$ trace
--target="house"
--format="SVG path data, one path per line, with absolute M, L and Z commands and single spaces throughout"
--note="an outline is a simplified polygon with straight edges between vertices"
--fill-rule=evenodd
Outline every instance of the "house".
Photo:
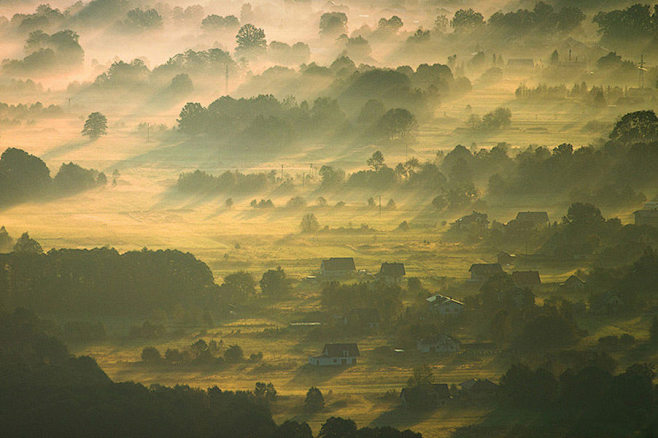
M 436 294 L 426 299 L 429 304 L 431 310 L 442 315 L 453 315 L 458 314 L 462 312 L 464 308 L 464 304 L 450 297 L 445 296 L 438 294 Z
M 560 285 L 561 287 L 562 288 L 570 290 L 582 290 L 585 286 L 585 282 L 578 277 L 574 275 L 572 275 Z
M 375 308 L 357 308 L 349 311 L 343 318 L 343 323 L 347 326 L 358 328 L 364 328 L 375 329 L 379 327 L 381 321 L 379 311 Z
M 475 282 L 483 282 L 487 281 L 491 277 L 500 274 L 504 272 L 500 264 L 498 263 L 493 263 L 491 264 L 474 264 L 470 267 L 469 272 L 471 273 L 471 277 L 470 281 Z
M 518 212 L 516 217 L 514 220 L 516 224 L 523 225 L 532 228 L 537 228 L 544 227 L 550 224 L 549 218 L 547 212 L 543 211 L 526 211 L 524 212 Z
M 521 288 L 532 289 L 540 285 L 541 285 L 541 281 L 540 276 L 538 271 L 514 271 L 512 274 L 512 279 L 516 286 Z
M 320 269 L 322 276 L 332 278 L 349 276 L 354 274 L 356 270 L 354 259 L 350 257 L 334 257 L 322 261 Z
M 357 359 L 360 355 L 358 347 L 356 343 L 345 343 L 343 344 L 325 344 L 321 356 L 309 357 L 309 364 L 315 366 L 336 366 L 357 365 Z
M 423 353 L 452 353 L 460 351 L 460 342 L 450 336 L 443 334 L 439 334 L 428 338 L 419 339 L 417 342 L 417 350 Z
M 635 225 L 647 225 L 651 226 L 658 227 L 658 208 L 649 209 L 645 207 L 646 208 L 634 212 Z
M 385 280 L 390 282 L 399 283 L 402 278 L 406 275 L 405 267 L 403 263 L 396 262 L 392 263 L 384 262 L 381 266 L 379 274 L 379 277 Z
M 402 389 L 400 395 L 401 402 L 404 407 L 419 408 L 424 408 L 440 406 L 445 404 L 450 398 L 450 391 L 447 384 L 422 384 L 416 386 Z

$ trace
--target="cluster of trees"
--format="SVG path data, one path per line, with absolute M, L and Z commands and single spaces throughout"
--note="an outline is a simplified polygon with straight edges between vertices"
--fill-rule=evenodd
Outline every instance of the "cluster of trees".
M 593 21 L 598 25 L 601 36 L 601 43 L 607 45 L 625 45 L 628 47 L 640 47 L 644 50 L 650 47 L 647 43 L 655 41 L 656 36 L 658 36 L 658 16 L 650 5 L 637 3 L 624 9 L 605 11 L 600 12 L 594 16 Z
M 482 285 L 478 294 L 465 299 L 468 306 L 479 314 L 482 321 L 488 321 L 488 326 L 483 327 L 493 341 L 501 348 L 507 348 L 521 352 L 542 352 L 572 347 L 585 333 L 577 327 L 575 318 L 578 311 L 571 302 L 560 300 L 555 301 L 547 300 L 541 306 L 535 305 L 535 295 L 529 290 L 516 285 L 509 274 L 503 273 L 492 277 Z
M 585 82 L 578 84 L 574 84 L 571 88 L 567 88 L 564 84 L 560 85 L 552 86 L 544 84 L 540 84 L 533 88 L 530 88 L 523 84 L 516 89 L 515 94 L 517 99 L 542 101 L 549 100 L 561 100 L 570 98 L 590 106 L 599 107 L 603 107 L 607 106 L 608 102 L 616 102 L 625 95 L 623 88 L 617 86 L 613 87 L 593 86 L 589 87 Z
M 36 102 L 32 104 L 8 104 L 0 101 L 0 126 L 13 126 L 20 125 L 21 120 L 29 120 L 44 117 L 55 117 L 64 113 L 60 106 L 53 104 L 45 106 L 40 102 Z
M 658 256 L 651 247 L 646 247 L 643 254 L 632 263 L 625 263 L 620 266 L 612 267 L 605 267 L 599 266 L 592 270 L 588 276 L 588 287 L 591 292 L 590 299 L 590 311 L 602 315 L 636 314 L 642 313 L 647 309 L 656 305 L 653 283 L 658 279 Z
M 119 30 L 123 32 L 132 33 L 139 33 L 150 30 L 158 29 L 162 27 L 163 23 L 162 17 L 156 9 L 146 9 L 136 8 L 130 10 L 126 13 L 125 18 L 117 23 Z
M 159 385 L 145 386 L 134 383 L 114 383 L 102 370 L 92 358 L 85 356 L 76 357 L 70 354 L 65 346 L 50 334 L 50 325 L 25 309 L 18 309 L 10 313 L 0 311 L 0 392 L 0 417 L 5 435 L 12 436 L 113 436 L 136 437 L 155 435 L 162 437 L 188 436 L 193 437 L 245 438 L 250 437 L 277 438 L 314 438 L 310 428 L 306 423 L 289 421 L 277 426 L 271 416 L 270 405 L 277 397 L 275 386 L 262 382 L 257 382 L 253 391 L 223 391 L 216 387 L 201 390 L 186 386 L 166 387 Z M 421 435 L 386 427 L 357 429 L 353 421 L 331 417 L 322 427 L 319 437 L 421 438 Z
M 227 171 L 217 177 L 200 170 L 193 171 L 195 172 L 181 173 L 179 176 L 176 187 L 183 192 L 192 193 L 250 193 L 259 192 L 276 182 L 276 172 L 262 173 L 244 174 L 238 171 L 233 172 Z
M 483 171 L 480 175 L 489 175 L 488 195 L 495 200 L 513 196 L 548 196 L 559 199 L 570 198 L 575 201 L 585 199 L 604 206 L 633 206 L 643 201 L 644 197 L 639 191 L 652 187 L 656 181 L 656 174 L 651 170 L 658 162 L 657 130 L 658 120 L 653 111 L 639 111 L 622 116 L 609 135 L 610 140 L 602 147 L 586 146 L 576 149 L 570 144 L 562 144 L 552 150 L 542 147 L 528 148 L 511 159 L 504 150 L 499 150 L 497 164 L 501 171 L 491 171 L 491 167 L 482 169 L 478 165 L 478 156 L 464 153 L 463 172 Z
M 534 369 L 522 364 L 512 366 L 500 379 L 501 402 L 497 409 L 510 415 L 510 409 L 514 412 L 533 412 L 532 420 L 522 423 L 500 425 L 499 412 L 494 411 L 478 425 L 473 425 L 458 431 L 455 436 L 466 437 L 487 435 L 493 432 L 503 434 L 511 430 L 524 435 L 570 435 L 586 437 L 606 436 L 621 437 L 637 434 L 649 436 L 655 432 L 656 410 L 655 388 L 652 381 L 655 374 L 652 365 L 634 364 L 619 374 L 600 364 L 592 363 L 576 369 L 568 369 L 557 376 L 545 368 Z
M 155 366 L 169 365 L 170 366 L 188 366 L 221 367 L 227 364 L 234 364 L 243 362 L 247 360 L 251 362 L 259 362 L 263 357 L 262 352 L 251 354 L 249 358 L 245 358 L 242 348 L 238 345 L 225 346 L 222 340 L 218 342 L 214 340 L 207 342 L 202 339 L 200 339 L 182 351 L 176 348 L 168 348 L 163 355 L 157 348 L 150 346 L 143 348 L 141 355 L 141 359 L 144 364 Z M 271 389 L 267 390 L 271 394 L 276 395 L 276 391 L 270 383 Z
M 472 130 L 486 131 L 505 129 L 511 125 L 512 114 L 510 108 L 499 107 L 481 117 L 476 114 L 472 114 L 469 118 L 467 123 Z
M 292 290 L 292 283 L 290 278 L 288 278 L 285 272 L 280 266 L 275 269 L 270 269 L 265 272 L 258 283 L 250 273 L 242 271 L 230 274 L 225 277 L 223 283 L 219 288 L 219 292 L 222 299 L 230 303 L 243 303 L 256 296 L 256 286 L 259 285 L 263 296 L 267 297 L 278 298 L 287 296 Z
M 214 14 L 206 16 L 201 23 L 201 28 L 206 31 L 210 32 L 219 31 L 233 31 L 237 30 L 240 26 L 240 22 L 238 18 L 233 15 L 221 16 Z
M 475 212 L 460 218 L 454 222 L 444 236 L 445 240 L 462 242 L 468 244 L 479 244 L 485 247 L 501 249 L 510 252 L 525 253 L 529 252 L 548 260 L 567 260 L 581 258 L 589 258 L 599 267 L 613 267 L 626 264 L 628 260 L 634 260 L 642 255 L 647 246 L 658 246 L 658 228 L 645 225 L 640 226 L 632 224 L 624 225 L 616 218 L 604 218 L 600 210 L 591 203 L 576 202 L 570 205 L 562 218 L 552 224 L 543 224 L 535 225 L 512 220 L 505 224 L 494 220 L 490 222 L 487 214 Z
M 160 251 L 132 251 L 121 254 L 114 249 L 102 248 L 90 250 L 51 250 L 46 255 L 33 251 L 21 251 L 0 255 L 0 265 L 5 267 L 0 274 L 0 300 L 7 309 L 23 306 L 46 314 L 65 315 L 119 315 L 123 316 L 140 315 L 159 309 L 170 313 L 179 308 L 219 309 L 218 288 L 208 267 L 192 255 L 173 250 Z
M 49 169 L 41 159 L 20 149 L 7 148 L 0 157 L 0 206 L 6 206 L 31 200 L 43 199 L 53 196 L 62 196 L 86 190 L 91 188 L 105 185 L 107 181 L 105 174 L 92 169 L 85 169 L 73 163 L 63 163 L 55 177 L 51 178 Z
M 321 304 L 326 311 L 334 315 L 346 315 L 353 309 L 376 309 L 379 315 L 380 320 L 386 323 L 395 320 L 402 313 L 402 288 L 398 285 L 379 281 L 350 284 L 344 284 L 334 281 L 323 286 L 320 294 Z
M 21 59 L 3 59 L 2 64 L 2 70 L 7 73 L 19 75 L 32 74 L 41 74 L 66 70 L 79 67 L 83 63 L 84 52 L 78 41 L 80 35 L 70 30 L 63 30 L 50 35 L 40 30 L 36 30 L 30 34 L 25 44 L 25 57 Z

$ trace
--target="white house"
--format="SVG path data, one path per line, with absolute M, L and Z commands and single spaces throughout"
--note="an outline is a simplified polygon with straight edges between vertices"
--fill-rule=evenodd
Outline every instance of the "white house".
M 325 344 L 321 356 L 309 357 L 309 364 L 315 366 L 338 366 L 357 365 L 357 357 L 360 356 L 359 350 L 356 343 L 347 343 L 345 344 Z
M 426 299 L 430 306 L 431 310 L 436 312 L 442 315 L 451 315 L 458 314 L 462 312 L 464 308 L 464 304 L 461 302 L 449 297 L 438 294 L 436 294 Z

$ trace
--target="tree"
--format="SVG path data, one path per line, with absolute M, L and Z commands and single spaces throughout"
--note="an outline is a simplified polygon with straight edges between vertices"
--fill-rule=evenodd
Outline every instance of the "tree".
M 11 237 L 4 226 L 3 225 L 0 229 L 0 251 L 6 251 L 11 249 L 14 245 L 14 241 L 12 237 Z
M 203 107 L 200 103 L 188 102 L 182 109 L 177 120 L 179 129 L 184 133 L 192 135 L 201 133 L 205 131 L 207 124 L 207 118 L 208 114 L 207 109 Z
M 311 233 L 316 232 L 320 229 L 320 225 L 317 219 L 313 213 L 309 213 L 303 216 L 300 226 L 302 233 Z
M 24 232 L 21 236 L 16 242 L 13 249 L 14 253 L 35 254 L 42 254 L 43 250 L 40 244 L 35 240 L 31 238 L 27 232 Z
M 582 226 L 587 227 L 601 225 L 605 220 L 602 215 L 600 209 L 589 203 L 572 203 L 569 207 L 566 215 L 564 221 L 569 224 L 575 226 Z
M 268 46 L 265 37 L 264 29 L 258 28 L 251 24 L 246 24 L 241 27 L 236 36 L 237 47 L 235 51 L 244 53 L 249 52 L 253 53 L 258 52 L 264 52 Z
M 484 24 L 484 18 L 482 14 L 473 10 L 474 9 L 469 8 L 468 10 L 461 9 L 456 12 L 451 22 L 451 26 L 457 31 L 472 30 Z
M 626 143 L 650 142 L 658 140 L 658 118 L 652 109 L 645 111 L 639 111 L 626 114 L 618 121 L 609 136 L 611 140 Z
M 402 139 L 406 138 L 417 125 L 415 117 L 412 113 L 405 109 L 401 108 L 395 108 L 386 112 L 381 118 L 379 124 L 380 132 L 386 136 L 389 140 Z
M 320 33 L 324 35 L 332 36 L 336 36 L 347 33 L 347 23 L 348 19 L 346 14 L 342 12 L 329 12 L 322 14 L 320 21 Z
M 220 288 L 221 294 L 233 301 L 242 301 L 254 295 L 255 293 L 255 281 L 250 273 L 242 271 L 230 274 L 225 277 L 224 282 Z
M 310 412 L 316 412 L 324 408 L 324 398 L 320 390 L 316 387 L 311 387 L 307 392 L 304 404 L 305 409 Z
M 159 351 L 154 347 L 145 347 L 142 351 L 141 356 L 141 360 L 146 363 L 157 363 L 161 361 L 162 357 Z
M 355 422 L 351 420 L 338 417 L 330 417 L 322 426 L 317 438 L 355 438 L 357 435 L 357 427 Z
M 319 174 L 321 178 L 321 185 L 324 187 L 333 187 L 339 185 L 343 183 L 345 179 L 345 172 L 341 169 L 336 169 L 331 166 L 324 165 L 319 169 Z
M 263 293 L 270 296 L 280 296 L 288 294 L 290 291 L 290 281 L 286 276 L 285 272 L 281 267 L 277 267 L 276 271 L 271 269 L 264 273 L 260 281 L 260 286 Z
M 88 117 L 83 127 L 82 134 L 92 139 L 96 139 L 102 136 L 107 134 L 107 119 L 102 113 L 98 112 L 92 112 Z
M 256 382 L 254 390 L 254 395 L 265 400 L 269 402 L 276 400 L 277 396 L 277 392 L 274 386 L 271 382 L 266 384 L 265 382 Z
M 279 426 L 275 432 L 273 438 L 313 438 L 312 431 L 310 427 L 306 422 L 300 423 L 291 420 L 287 420 Z
M 242 348 L 238 345 L 230 345 L 224 353 L 224 358 L 226 362 L 231 363 L 236 363 L 244 361 L 244 354 Z
M 384 157 L 381 151 L 377 151 L 372 154 L 372 155 L 367 161 L 367 165 L 373 169 L 375 171 L 379 171 L 384 165 Z

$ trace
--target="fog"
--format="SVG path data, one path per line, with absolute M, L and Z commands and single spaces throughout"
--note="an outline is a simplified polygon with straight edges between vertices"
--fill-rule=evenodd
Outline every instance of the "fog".
M 225 0 L 198 1 L 96 0 L 38 2 L 0 1 L 0 395 L 0 436 L 10 436 L 379 437 L 653 436 L 657 433 L 655 368 L 658 352 L 657 274 L 658 218 L 658 8 L 629 1 L 497 0 Z

